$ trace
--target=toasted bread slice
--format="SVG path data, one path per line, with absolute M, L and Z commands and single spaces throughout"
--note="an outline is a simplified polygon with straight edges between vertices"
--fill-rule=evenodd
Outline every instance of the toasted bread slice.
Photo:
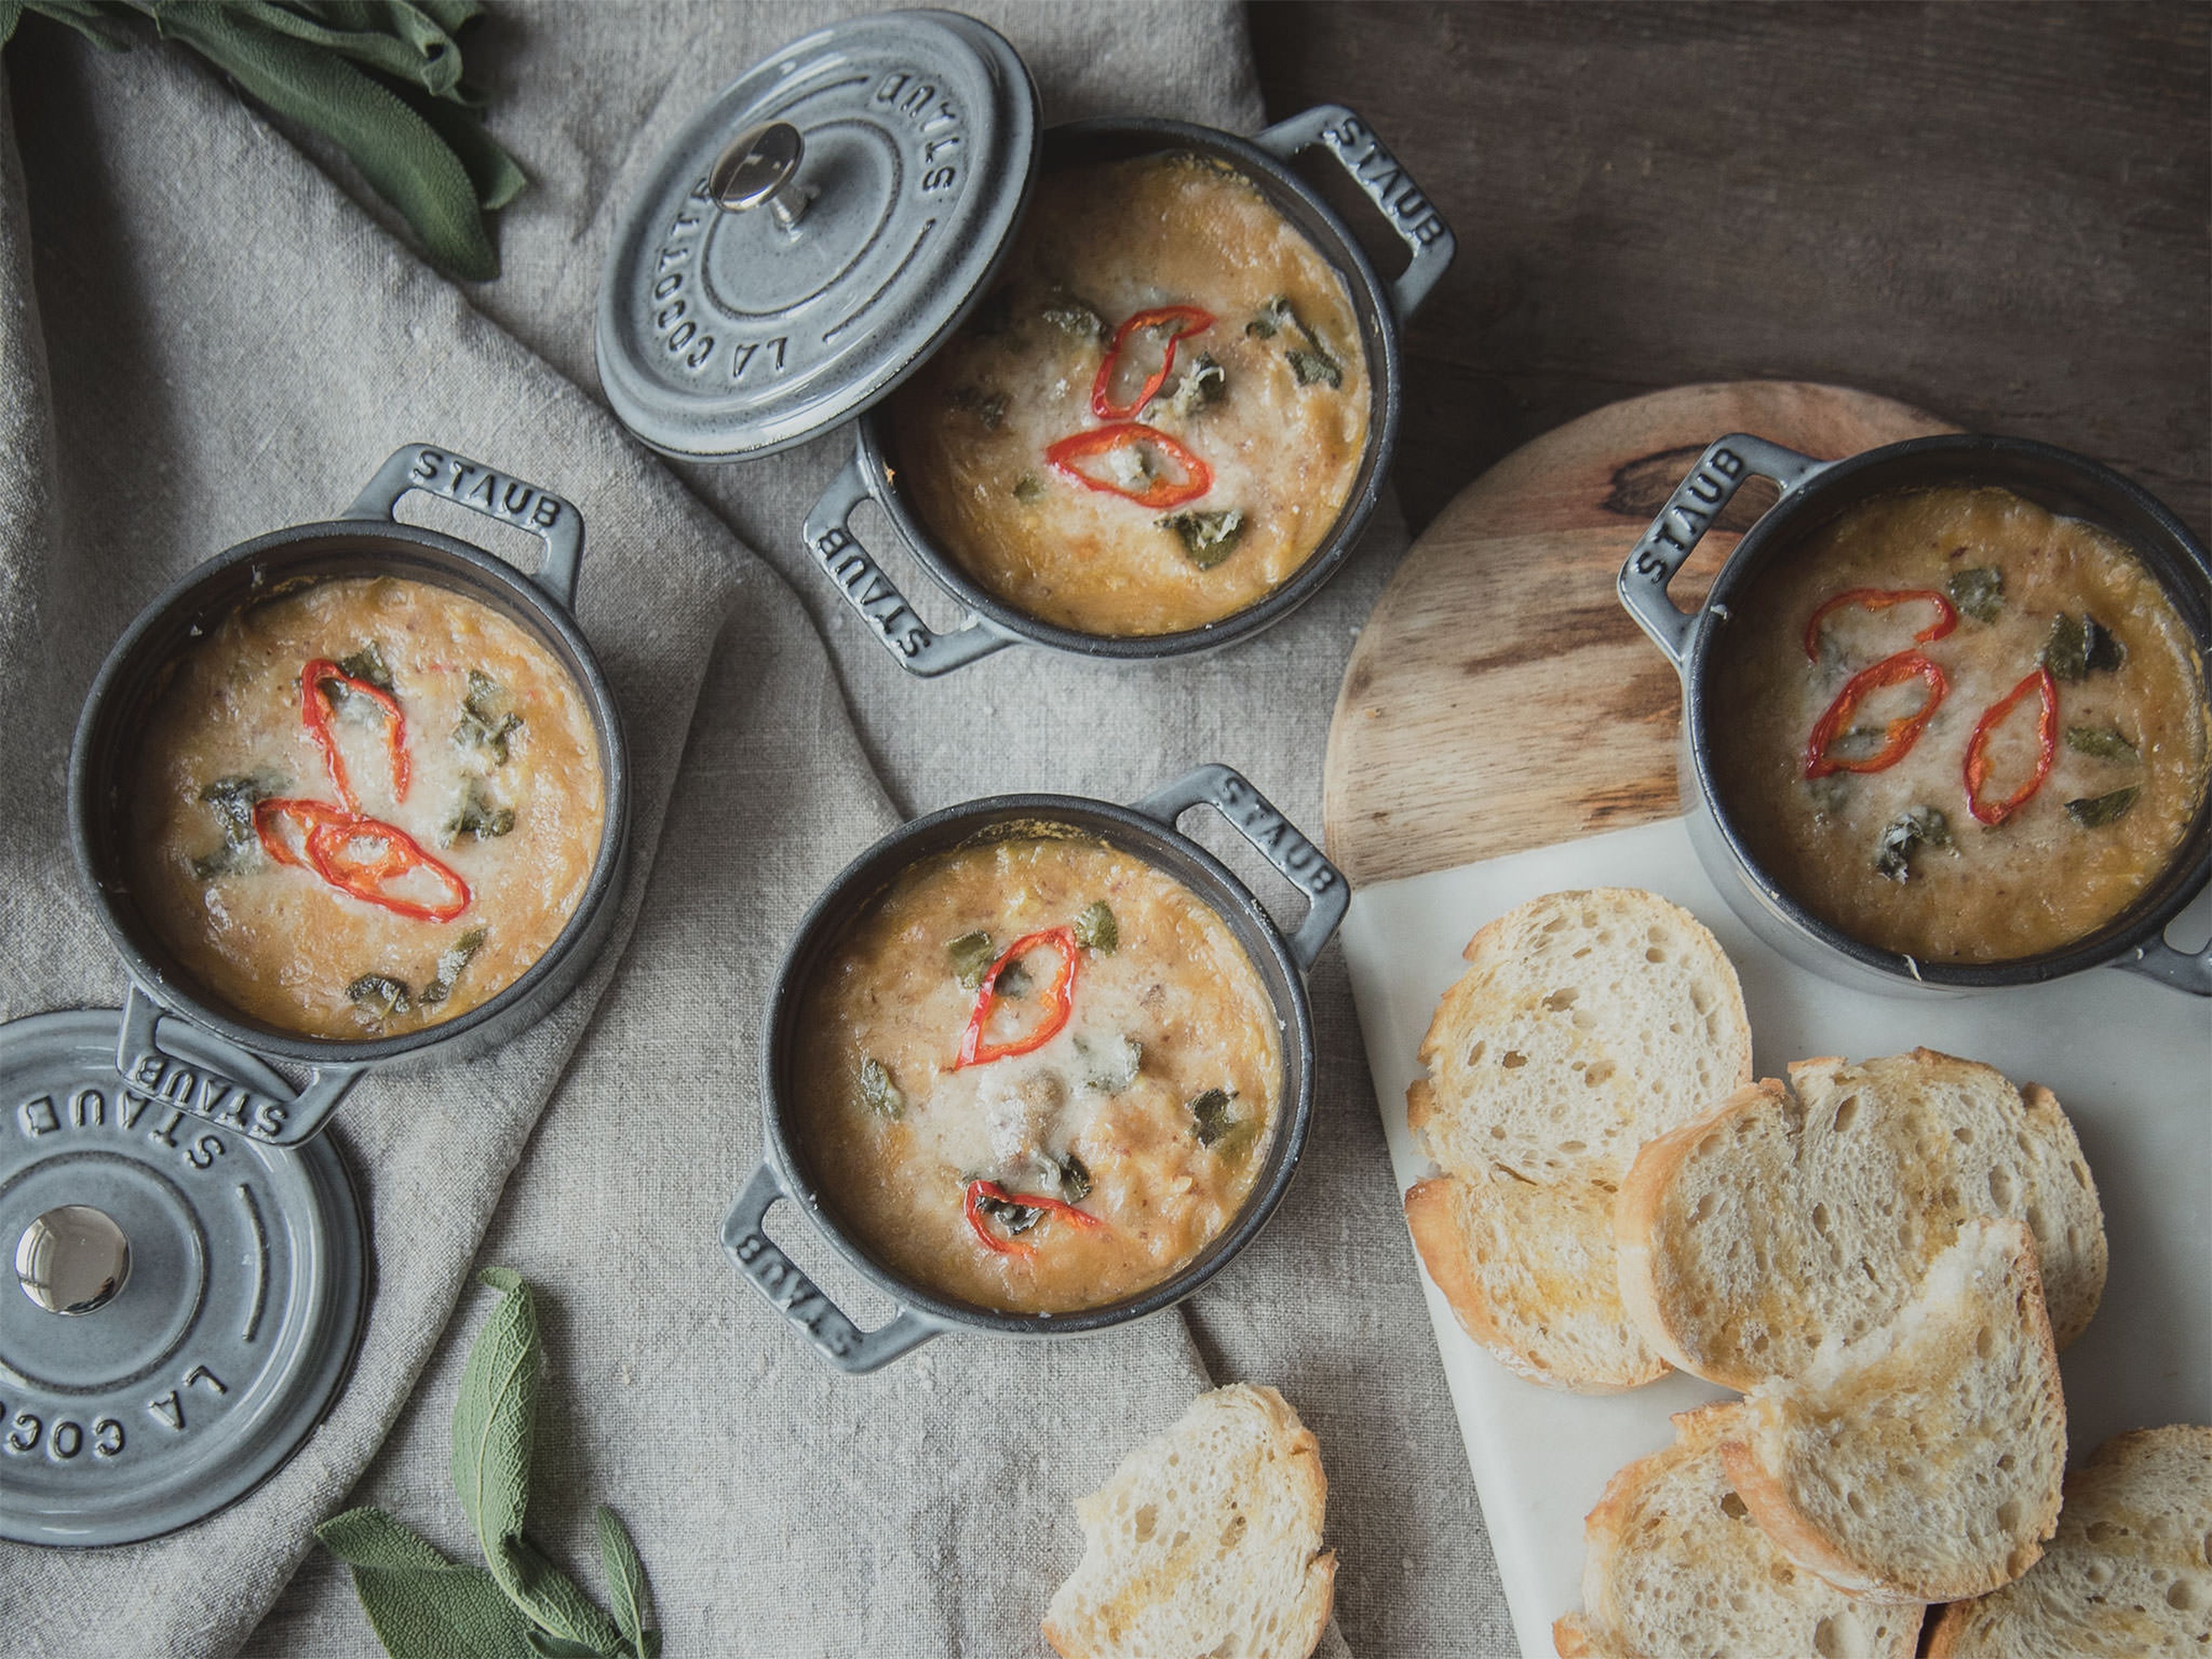
M 1821 1348 L 1800 1379 L 1765 1384 L 1747 1397 L 1745 1416 L 1721 1448 L 1729 1478 L 1754 1517 L 1784 1554 L 1852 1595 L 1903 1602 L 1949 1601 L 1984 1594 L 2015 1578 L 2034 1563 L 2057 1517 L 2066 1449 L 2064 1402 L 2030 1232 L 2017 1220 L 1973 1218 L 1929 1267 L 1917 1293 L 1891 1322 L 1849 1343 Z
M 1582 1610 L 1555 1623 L 1554 1643 L 1564 1659 L 1678 1659 L 1679 1655 L 1735 1659 L 1912 1659 L 1923 1610 L 1855 1599 L 1780 1556 L 1736 1495 L 1722 1465 L 1718 1448 L 1737 1427 L 1745 1407 L 1729 1402 L 1675 1415 L 1675 1443 L 1618 1472 L 1587 1518 Z
M 1539 1183 L 1600 1177 L 1618 1182 L 1643 1140 L 1703 1112 L 1750 1079 L 1750 1032 L 1735 971 L 1711 934 L 1689 912 L 1639 890 L 1601 889 L 1551 894 L 1517 907 L 1480 930 L 1464 951 L 1470 968 L 1443 996 L 1419 1054 L 1430 1075 L 1408 1091 L 1408 1123 L 1427 1154 L 1446 1172 L 1470 1176 L 1495 1164 Z
M 2098 1194 L 2070 1124 L 2051 1091 L 2032 1084 L 2023 1093 L 1990 1066 L 1924 1050 L 1856 1065 L 1821 1058 L 1790 1066 L 1791 1085 L 1765 1080 L 1643 1147 L 1626 1179 L 1615 1214 L 1623 1301 L 1648 1341 L 1678 1367 L 1739 1391 L 1804 1373 L 1821 1344 L 1849 1341 L 1887 1322 L 1915 1292 L 1929 1263 L 1976 1215 L 2022 1218 L 2033 1232 L 2054 1338 L 2063 1346 L 2086 1327 L 2102 1294 L 2108 1255 Z
M 1418 1183 L 1404 1195 L 1407 1221 L 1422 1261 L 1467 1333 L 1506 1366 L 1530 1380 L 1585 1393 L 1610 1393 L 1641 1386 L 1665 1375 L 1667 1364 L 1630 1326 L 1620 1301 L 1612 1243 L 1613 1188 L 1591 1180 L 1538 1186 L 1498 1170 L 1468 1178 L 1444 1175 Z
M 1238 1384 L 1201 1395 L 1176 1425 L 1129 1453 L 1104 1486 L 1076 1504 L 1086 1543 L 1082 1560 L 1052 1597 L 1042 1626 L 1046 1638 L 1066 1659 L 1188 1659 L 1234 1653 L 1244 1659 L 1306 1659 L 1322 1638 L 1332 1607 L 1335 1557 L 1321 1547 L 1327 1485 L 1316 1439 L 1275 1389 Z
M 2106 1442 L 2067 1480 L 2057 1532 L 2042 1559 L 2018 1581 L 1975 1601 L 1955 1603 L 1942 1611 L 1933 1628 L 1928 1659 L 2140 1659 L 2146 1655 L 2202 1656 L 2212 1651 L 2212 1427 L 2180 1425 L 2125 1433 Z

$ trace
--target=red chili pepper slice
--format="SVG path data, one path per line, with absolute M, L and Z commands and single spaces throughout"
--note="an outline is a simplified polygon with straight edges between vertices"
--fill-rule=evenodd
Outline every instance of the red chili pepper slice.
M 1864 774 L 1882 771 L 1908 754 L 1948 692 L 1948 681 L 1938 665 L 1915 650 L 1894 654 L 1852 677 L 1814 726 L 1804 755 L 1804 776 L 1811 781 L 1840 771 Z M 1887 722 L 1882 750 L 1870 757 L 1860 759 L 1833 758 L 1828 751 L 1862 702 L 1873 691 L 1917 678 L 1929 688 L 1927 699 L 1917 714 Z
M 1201 497 L 1212 488 L 1213 474 L 1206 462 L 1176 439 L 1146 424 L 1129 422 L 1079 432 L 1053 444 L 1045 452 L 1045 459 L 1057 470 L 1092 490 L 1116 495 L 1151 509 L 1167 509 Z M 1157 477 L 1139 493 L 1109 480 L 1096 477 L 1076 467 L 1077 461 L 1141 445 L 1151 445 L 1165 455 L 1186 473 L 1182 483 Z
M 323 751 L 328 774 L 339 799 L 349 810 L 358 811 L 359 804 L 329 725 L 335 708 L 325 684 L 333 681 L 345 687 L 349 694 L 362 696 L 379 704 L 387 716 L 384 738 L 389 762 L 394 800 L 405 800 L 410 775 L 404 716 L 395 696 L 380 687 L 344 672 L 333 660 L 319 659 L 307 661 L 301 672 L 303 721 L 309 736 Z
M 1978 822 L 1992 827 L 2002 824 L 2039 792 L 2053 767 L 2058 731 L 2057 689 L 2047 667 L 2039 666 L 1981 716 L 1967 746 L 1963 769 L 1969 810 Z M 2033 690 L 2040 699 L 2038 723 L 2038 762 L 2032 777 L 2002 803 L 1984 804 L 1979 793 L 1990 773 L 1987 746 L 2007 716 Z
M 354 896 L 410 918 L 443 923 L 455 919 L 469 907 L 472 896 L 465 882 L 396 826 L 371 818 L 354 817 L 345 821 L 319 823 L 308 831 L 305 848 L 311 866 L 324 879 Z M 451 896 L 445 903 L 428 904 L 383 890 L 383 884 L 418 870 L 427 871 Z M 372 858 L 360 858 L 353 849 L 363 840 L 381 844 L 382 851 Z
M 1104 421 L 1126 421 L 1136 416 L 1160 389 L 1173 369 L 1178 341 L 1212 327 L 1217 319 L 1212 314 L 1194 306 L 1176 305 L 1140 311 L 1129 318 L 1116 331 L 1095 378 L 1091 401 L 1093 413 Z M 1164 361 L 1158 369 L 1148 376 L 1136 398 L 1126 405 L 1115 405 L 1111 396 L 1112 381 L 1123 351 L 1132 337 L 1140 331 L 1162 327 L 1172 329 L 1164 343 Z
M 996 1182 L 981 1179 L 968 1183 L 963 1209 L 969 1227 L 981 1243 L 997 1253 L 1033 1258 L 1036 1248 L 1021 1240 L 1000 1237 L 989 1229 L 980 1210 L 981 1200 L 986 1200 L 1049 1212 L 1087 1229 L 1100 1229 L 1109 1224 L 1103 1219 L 1063 1201 L 1042 1195 L 1008 1193 Z
M 356 816 L 350 811 L 318 800 L 299 798 L 270 798 L 256 803 L 253 807 L 253 823 L 261 844 L 270 857 L 279 864 L 309 869 L 313 868 L 307 854 L 307 837 L 317 828 L 325 824 L 352 823 Z M 301 851 L 296 855 L 284 842 L 275 821 L 287 820 L 300 830 Z
M 1913 636 L 1916 643 L 1925 643 L 1944 637 L 1957 627 L 1958 613 L 1947 596 L 1937 590 L 1887 590 L 1873 588 L 1854 588 L 1836 594 L 1820 605 L 1808 620 L 1803 642 L 1808 659 L 1818 660 L 1818 643 L 1822 623 L 1832 611 L 1851 605 L 1878 611 L 1910 601 L 1928 601 L 1936 607 L 1936 621 Z
M 1079 950 L 1071 927 L 1065 926 L 1033 933 L 1017 940 L 994 962 L 980 983 L 974 1007 L 963 1033 L 954 1069 L 1030 1053 L 1046 1043 L 1066 1025 L 1072 1012 L 1072 995 Z M 987 1043 L 983 1035 L 997 1000 L 996 986 L 1004 969 L 1021 956 L 1037 947 L 1050 946 L 1060 957 L 1060 967 L 1052 981 L 1038 995 L 1045 1013 L 1030 1031 L 1005 1043 Z

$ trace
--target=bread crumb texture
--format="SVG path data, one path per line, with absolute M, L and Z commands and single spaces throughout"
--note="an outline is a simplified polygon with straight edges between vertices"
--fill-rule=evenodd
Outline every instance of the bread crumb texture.
M 2065 1498 L 2055 1535 L 2042 1559 L 2019 1580 L 1976 1601 L 1944 1607 L 1933 1629 L 1928 1659 L 2133 1659 L 2151 1656 L 2200 1658 L 2212 1652 L 2212 1426 L 2176 1425 L 2125 1433 L 2106 1442 L 2065 1482 Z
M 1202 1395 L 1174 1425 L 1128 1454 L 1103 1487 L 1076 1504 L 1085 1552 L 1073 1573 L 1056 1589 L 1042 1625 L 1045 1637 L 1066 1659 L 1306 1659 L 1322 1638 L 1332 1607 L 1335 1557 L 1322 1547 L 1327 1484 L 1316 1439 L 1273 1389 L 1237 1384 Z
M 1717 1449 L 1744 1409 L 1732 1402 L 1679 1414 L 1674 1444 L 1619 1471 L 1588 1517 L 1583 1607 L 1554 1626 L 1555 1646 L 1565 1659 L 1911 1659 L 1918 1638 L 1923 1609 L 1855 1599 L 1789 1561 L 1768 1540 L 1728 1480 Z

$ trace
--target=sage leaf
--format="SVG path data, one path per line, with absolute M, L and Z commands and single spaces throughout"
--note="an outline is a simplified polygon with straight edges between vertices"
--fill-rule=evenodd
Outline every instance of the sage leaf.
M 1958 571 L 1947 580 L 1946 590 L 1957 611 L 1974 621 L 1985 623 L 1994 621 L 2002 610 L 2003 580 L 2002 569 L 1995 567 L 1978 567 Z
M 1231 1097 L 1227 1091 L 1213 1087 L 1204 1091 L 1188 1102 L 1187 1109 L 1194 1121 L 1194 1133 L 1201 1146 L 1212 1147 L 1226 1133 L 1235 1120 L 1229 1112 Z
M 2116 822 L 2128 812 L 2141 793 L 2139 786 L 2130 785 L 2097 797 L 2074 799 L 2066 803 L 2065 811 L 2076 824 L 2084 828 L 2103 827 Z
M 392 23 L 394 33 L 374 26 L 368 6 L 322 6 L 327 21 L 270 0 L 228 0 L 242 15 L 265 28 L 293 36 L 418 86 L 434 96 L 447 96 L 457 89 L 461 71 L 461 54 L 450 33 L 430 17 L 404 0 L 388 0 L 373 14 Z
M 483 1568 L 452 1563 L 425 1540 L 380 1510 L 367 1507 L 335 1516 L 315 1528 L 317 1537 L 351 1569 L 356 1591 L 373 1630 L 392 1659 L 528 1659 L 531 1650 L 526 1621 Z
M 1341 388 L 1343 377 L 1340 367 L 1332 357 L 1317 349 L 1292 349 L 1285 355 L 1299 386 L 1323 385 L 1332 389 Z
M 1187 556 L 1200 570 L 1210 570 L 1223 562 L 1233 552 L 1246 526 L 1245 516 L 1241 509 L 1231 508 L 1212 511 L 1188 510 L 1157 520 L 1158 526 L 1174 531 L 1182 539 Z
M 520 1534 L 528 1502 L 529 1479 L 542 1357 L 532 1292 L 514 1271 L 492 1266 L 480 1270 L 479 1280 L 501 1294 L 469 1354 L 459 1387 L 453 1423 L 453 1478 L 463 1510 L 494 1574 L 512 1596 L 516 1593 L 503 1570 L 503 1546 Z
M 374 191 L 400 211 L 421 239 L 432 262 L 451 276 L 483 281 L 498 275 L 498 260 L 479 210 L 475 185 L 453 150 L 430 125 L 395 92 L 343 57 L 294 35 L 258 26 L 247 14 L 225 6 L 150 0 L 150 11 L 158 33 L 191 46 L 229 76 L 246 94 L 283 118 L 301 123 L 342 147 Z
M 608 1615 L 568 1577 L 526 1538 L 518 1534 L 500 1540 L 499 1555 L 488 1555 L 494 1574 L 509 1596 L 544 1636 L 576 1646 L 552 1651 L 587 1654 L 597 1659 L 615 1659 L 620 1650 L 621 1635 Z
M 978 989 L 997 955 L 991 936 L 988 932 L 979 930 L 961 936 L 948 942 L 946 947 L 957 980 L 963 988 L 972 990 Z
M 600 1504 L 594 1514 L 614 1618 L 636 1659 L 648 1659 L 647 1633 L 643 1626 L 648 1590 L 641 1560 L 627 1529 L 611 1508 Z
M 860 1067 L 859 1082 L 862 1102 L 869 1109 L 887 1119 L 896 1120 L 903 1116 L 905 1100 L 886 1066 L 875 1058 L 866 1058 Z
M 527 1632 L 527 1640 L 532 1651 L 549 1659 L 612 1659 L 611 1656 L 600 1648 L 579 1641 L 550 1636 L 539 1630 L 533 1628 Z
M 1073 932 L 1079 944 L 1103 954 L 1111 954 L 1117 949 L 1119 939 L 1118 923 L 1114 913 L 1105 900 L 1093 902 L 1079 914 L 1073 925 Z
M 1907 881 L 1911 875 L 1911 858 L 1917 847 L 1947 848 L 1953 843 L 1945 813 L 1929 805 L 1915 805 L 1885 828 L 1879 839 L 1874 865 L 1876 872 L 1899 884 Z
M 2065 728 L 2065 740 L 2069 747 L 2079 752 L 2100 758 L 2116 762 L 2136 763 L 2140 759 L 2138 749 L 2116 728 L 2070 725 Z

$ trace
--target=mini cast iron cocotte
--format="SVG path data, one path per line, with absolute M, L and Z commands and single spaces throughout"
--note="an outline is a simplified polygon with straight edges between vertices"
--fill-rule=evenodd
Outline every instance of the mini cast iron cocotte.
M 1985 964 L 1929 963 L 1867 945 L 1810 913 L 1759 865 L 1732 818 L 1712 771 L 1715 750 L 1732 740 L 1731 710 L 1717 707 L 1711 683 L 1716 656 L 1725 648 L 1730 599 L 1765 562 L 1787 556 L 1839 514 L 1879 494 L 1917 486 L 1995 485 L 2112 532 L 2129 545 L 2155 578 L 2196 641 L 2201 672 L 2212 645 L 2212 568 L 2206 550 L 2166 507 L 2125 477 L 2081 455 L 2028 440 L 1971 434 L 1936 435 L 1883 446 L 1842 460 L 1825 463 L 1756 436 L 1733 434 L 1712 442 L 1626 559 L 1617 584 L 1623 605 L 1679 672 L 1685 702 L 1683 779 L 1691 837 L 1708 875 L 1751 928 L 1789 958 L 1840 982 L 1888 993 L 1963 992 L 2039 983 L 2103 964 L 2125 968 L 2198 995 L 2212 995 L 2212 945 L 2189 954 L 2166 945 L 2163 930 L 2212 879 L 2212 798 L 2204 800 L 2167 868 L 2130 908 L 2080 941 L 2032 957 Z M 1668 595 L 1668 584 L 1741 483 L 1754 475 L 1772 479 L 1782 493 L 1729 555 L 1702 605 L 1686 613 Z
M 650 446 L 683 459 L 734 459 L 786 448 L 858 415 L 855 453 L 805 520 L 804 541 L 824 573 L 906 670 L 933 677 L 1024 641 L 1091 657 L 1149 660 L 1215 648 L 1264 629 L 1300 606 L 1341 567 L 1376 507 L 1396 442 L 1403 396 L 1400 331 L 1449 266 L 1455 244 L 1440 214 L 1364 121 L 1344 106 L 1320 105 L 1246 140 L 1212 127 L 1135 116 L 1074 122 L 1040 134 L 1038 91 L 1012 45 L 982 24 L 953 13 L 917 10 L 847 20 L 796 43 L 733 83 L 669 146 L 617 232 L 601 289 L 597 339 L 601 379 L 616 412 Z M 1334 527 L 1298 572 L 1273 592 L 1218 623 L 1173 634 L 1127 637 L 1083 633 L 1044 623 L 987 592 L 938 547 L 897 489 L 878 405 L 940 346 L 991 288 L 1034 191 L 1068 167 L 1168 151 L 1220 160 L 1247 177 L 1315 244 L 1349 289 L 1370 373 L 1373 404 L 1362 465 Z M 1291 167 L 1299 152 L 1317 145 L 1337 161 L 1409 251 L 1407 267 L 1386 284 L 1334 212 Z M 885 512 L 896 539 L 969 613 L 963 625 L 940 635 L 921 619 L 851 527 L 854 511 L 872 498 Z
M 1086 798 L 1033 793 L 982 799 L 937 811 L 893 831 L 841 872 L 802 921 L 781 966 L 765 1018 L 761 1086 L 767 1153 L 726 1218 L 722 1243 L 740 1272 L 834 1366 L 848 1372 L 872 1371 L 932 1338 L 955 1329 L 1016 1337 L 1068 1336 L 1127 1322 L 1169 1307 L 1197 1290 L 1257 1235 L 1287 1190 L 1306 1139 L 1312 1110 L 1316 1048 L 1304 976 L 1344 917 L 1350 894 L 1343 876 L 1237 772 L 1209 764 L 1127 807 Z M 1194 1260 L 1156 1286 L 1104 1307 L 1061 1314 L 1009 1314 L 949 1299 L 902 1279 L 876 1261 L 844 1227 L 814 1181 L 792 1117 L 797 1110 L 796 1071 L 806 1062 L 797 1026 L 805 994 L 823 960 L 854 921 L 902 871 L 936 853 L 1034 830 L 1041 823 L 1100 841 L 1154 866 L 1198 894 L 1229 927 L 1260 974 L 1283 1030 L 1284 1086 L 1267 1160 L 1234 1221 Z M 861 1330 L 763 1231 L 768 1211 L 781 1199 L 802 1207 L 840 1254 L 899 1304 L 896 1316 L 875 1331 Z M 1183 812 L 1200 805 L 1216 810 L 1310 901 L 1305 918 L 1287 940 L 1231 871 L 1175 826 Z
M 84 706 L 70 761 L 69 814 L 73 849 L 97 911 L 131 977 L 116 1060 L 130 1089 L 271 1146 L 292 1146 L 310 1139 L 363 1073 L 373 1068 L 471 1059 L 512 1039 L 539 1019 L 580 980 L 611 927 L 628 854 L 631 802 L 627 744 L 619 710 L 573 614 L 585 528 L 575 506 L 556 495 L 439 447 L 413 443 L 394 453 L 339 519 L 277 530 L 222 552 L 195 568 L 146 607 L 108 654 Z M 567 924 L 540 958 L 501 993 L 453 1018 L 401 1035 L 353 1040 L 300 1036 L 248 1018 L 198 988 L 144 919 L 133 892 L 125 844 L 138 737 L 177 658 L 244 604 L 325 579 L 367 575 L 399 576 L 465 592 L 509 617 L 545 647 L 572 678 L 591 716 L 605 788 L 602 836 L 589 883 Z M 419 489 L 538 537 L 545 556 L 532 576 L 456 538 L 396 520 L 398 502 Z M 308 1067 L 311 1080 L 297 1095 L 277 1092 L 164 1039 L 169 1022 L 199 1029 L 252 1055 Z

